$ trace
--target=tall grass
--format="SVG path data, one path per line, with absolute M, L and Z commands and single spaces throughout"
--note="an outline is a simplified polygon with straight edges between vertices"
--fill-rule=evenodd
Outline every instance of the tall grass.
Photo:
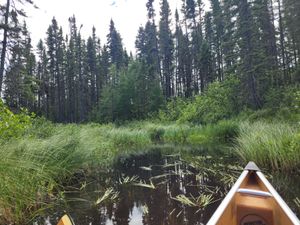
M 18 140 L 14 139 L 1 145 L 0 154 L 0 224 L 8 224 L 12 222 L 19 224 L 26 224 L 34 215 L 35 211 L 47 206 L 47 200 L 60 190 L 60 185 L 76 171 L 82 168 L 97 166 L 104 168 L 110 165 L 116 156 L 122 154 L 129 152 L 141 150 L 146 146 L 151 143 L 150 139 L 145 131 L 137 130 L 132 130 L 125 128 L 116 128 L 111 125 L 100 126 L 95 124 L 85 125 L 59 125 L 53 126 L 53 124 L 44 124 L 44 126 L 34 127 L 32 131 L 28 131 L 28 135 Z
M 294 127 L 286 123 L 272 122 L 273 123 L 259 122 L 250 123 L 246 122 L 240 125 L 239 135 L 236 140 L 236 145 L 235 149 L 245 162 L 248 161 L 255 161 L 258 165 L 275 170 L 282 170 L 286 171 L 298 169 L 300 165 L 300 132 L 299 128 Z
M 92 167 L 105 168 L 112 166 L 116 158 L 132 154 L 143 153 L 152 146 L 170 145 L 170 155 L 180 151 L 175 146 L 197 146 L 198 154 L 202 152 L 200 146 L 222 145 L 236 141 L 235 149 L 244 161 L 252 160 L 262 166 L 274 169 L 289 170 L 300 167 L 300 134 L 298 129 L 284 123 L 270 123 L 260 122 L 239 124 L 233 121 L 221 121 L 216 124 L 204 126 L 198 125 L 170 123 L 166 124 L 146 122 L 135 122 L 119 127 L 113 124 L 101 125 L 97 124 L 75 125 L 55 125 L 46 121 L 35 121 L 31 129 L 27 131 L 24 137 L 4 142 L 0 145 L 0 224 L 8 224 L 12 222 L 19 224 L 25 224 L 36 215 L 35 213 L 48 206 L 49 199 L 54 198 L 62 189 L 61 185 L 78 170 Z
M 12 221 L 18 224 L 23 224 L 28 221 L 28 216 L 31 217 L 33 212 L 46 206 L 47 199 L 59 190 L 59 185 L 69 174 L 73 172 L 84 162 L 91 159 L 89 148 L 82 152 L 79 146 L 79 136 L 76 131 L 76 126 L 60 126 L 56 129 L 55 134 L 45 139 L 34 138 L 29 136 L 20 140 L 13 140 L 1 146 L 0 153 L 0 178 L 1 182 L 0 187 L 0 211 L 6 212 L 0 216 L 0 224 L 7 224 Z

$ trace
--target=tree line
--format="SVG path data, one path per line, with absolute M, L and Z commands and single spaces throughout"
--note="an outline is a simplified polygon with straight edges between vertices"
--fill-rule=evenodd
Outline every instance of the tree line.
M 182 0 L 182 6 L 172 16 L 168 0 L 160 0 L 159 21 L 156 25 L 156 12 L 153 5 L 155 0 L 146 0 L 147 18 L 146 24 L 138 29 L 135 45 L 136 55 L 127 52 L 123 45 L 121 36 L 111 19 L 106 42 L 102 45 L 94 27 L 87 41 L 83 38 L 77 25 L 75 16 L 69 17 L 69 30 L 66 35 L 54 17 L 48 29 L 45 40 L 40 40 L 36 48 L 33 47 L 27 25 L 19 22 L 20 16 L 25 15 L 23 11 L 10 8 L 12 0 L 7 0 L 7 4 L 0 7 L 3 38 L 1 52 L 0 89 L 7 105 L 15 110 L 25 107 L 38 114 L 57 122 L 80 122 L 91 120 L 102 122 L 135 119 L 142 119 L 164 106 L 165 102 L 175 97 L 189 98 L 204 93 L 208 86 L 215 81 L 223 82 L 229 77 L 233 76 L 239 80 L 238 92 L 240 105 L 258 110 L 264 106 L 268 92 L 273 89 L 279 89 L 300 82 L 299 56 L 300 52 L 300 2 L 296 0 L 210 0 L 210 10 L 204 10 L 203 0 Z M 25 1 L 32 5 L 32 1 Z

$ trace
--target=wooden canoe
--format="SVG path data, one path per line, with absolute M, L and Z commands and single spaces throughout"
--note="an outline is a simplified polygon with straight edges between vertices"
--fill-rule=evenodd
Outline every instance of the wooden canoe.
M 300 225 L 300 222 L 296 216 L 287 205 L 258 168 L 253 162 L 249 162 L 240 176 L 224 199 L 207 224 L 208 225 Z
M 75 225 L 73 221 L 70 216 L 68 216 L 67 214 L 63 216 L 59 221 L 57 225 Z

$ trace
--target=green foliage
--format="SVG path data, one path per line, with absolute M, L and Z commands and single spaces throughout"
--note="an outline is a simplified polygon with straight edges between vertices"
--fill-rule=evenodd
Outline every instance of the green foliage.
M 188 137 L 191 130 L 190 126 L 183 124 L 185 125 L 175 125 L 167 127 L 167 128 L 164 135 L 164 141 L 168 143 L 183 144 L 188 144 Z
M 240 126 L 239 135 L 236 141 L 236 150 L 245 162 L 250 161 L 255 161 L 260 166 L 266 167 L 275 170 L 293 170 L 299 168 L 300 164 L 300 136 L 299 127 L 294 127 L 285 123 L 273 122 L 274 123 L 258 122 L 252 123 L 246 122 Z
M 23 109 L 20 114 L 15 114 L 8 109 L 4 104 L 2 100 L 0 98 L 0 141 L 5 141 L 11 138 L 17 138 L 24 134 L 27 128 L 28 129 L 32 124 L 32 117 L 34 117 L 34 114 L 29 114 L 27 110 Z
M 224 82 L 219 82 L 217 81 L 211 84 L 203 95 L 196 96 L 195 100 L 189 104 L 187 106 L 182 112 L 178 120 L 180 122 L 190 122 L 206 124 L 209 123 L 214 123 L 220 120 L 228 118 L 237 114 L 239 106 L 238 105 L 238 100 L 237 89 L 239 82 L 235 77 L 232 76 L 227 78 Z
M 149 132 L 150 137 L 151 141 L 155 143 L 157 142 L 161 142 L 163 139 L 163 138 L 165 131 L 163 128 L 159 127 L 152 127 L 154 128 L 150 128 L 148 132 Z
M 188 139 L 188 143 L 190 143 L 194 145 L 210 145 L 215 146 L 221 144 L 225 145 L 223 144 L 233 143 L 235 139 L 238 135 L 239 127 L 237 122 L 230 120 L 223 120 L 225 121 L 221 121 L 216 124 L 211 124 L 204 127 L 201 127 L 201 129 L 197 129 L 193 130 Z
M 285 87 L 282 88 L 270 89 L 266 97 L 266 101 L 265 108 L 269 108 L 273 110 L 277 110 L 281 108 L 288 108 L 294 113 L 300 113 L 300 96 L 299 85 L 295 85 L 291 86 L 292 85 Z
M 159 112 L 158 116 L 161 121 L 175 121 L 179 118 L 182 113 L 182 111 L 186 108 L 189 103 L 190 102 L 186 99 L 180 98 L 174 98 L 167 102 L 166 107 L 165 109 L 159 111 Z
M 114 80 L 114 74 L 119 74 L 120 80 L 119 82 L 113 82 L 107 85 L 104 89 L 98 105 L 90 116 L 92 121 L 99 122 L 104 122 L 123 121 L 137 119 L 144 119 L 151 113 L 155 113 L 160 109 L 164 102 L 161 90 L 159 86 L 158 80 L 148 80 L 147 74 L 149 73 L 149 68 L 142 62 L 134 61 L 136 62 L 131 62 L 128 68 L 118 72 L 114 66 L 111 67 L 111 72 L 112 80 Z
M 245 120 L 254 121 L 262 120 L 271 122 L 282 121 L 295 123 L 300 121 L 300 93 L 298 85 L 293 85 L 295 86 L 290 86 L 282 88 L 272 89 L 269 90 L 266 96 L 266 102 L 263 109 L 258 110 L 254 111 L 249 109 L 245 109 L 240 113 L 238 117 L 241 121 Z
M 11 140 L 0 146 L 0 178 L 3 185 L 0 185 L 0 211 L 5 212 L 5 221 L 14 221 L 23 225 L 29 217 L 33 217 L 35 211 L 43 209 L 43 204 L 49 196 L 56 197 L 55 193 L 60 193 L 60 184 L 65 181 L 66 177 L 82 168 L 105 168 L 111 166 L 118 157 L 123 156 L 142 153 L 148 148 L 156 144 L 171 144 L 170 155 L 179 150 L 174 150 L 174 145 L 187 145 L 213 147 L 212 146 L 236 143 L 236 150 L 244 161 L 254 160 L 261 166 L 274 169 L 291 170 L 298 168 L 300 160 L 300 136 L 299 129 L 283 123 L 268 123 L 264 122 L 244 123 L 240 126 L 236 121 L 228 120 L 220 121 L 216 124 L 204 126 L 178 123 L 157 124 L 149 122 L 131 122 L 125 126 L 117 127 L 113 124 L 101 125 L 97 124 L 77 125 L 54 125 L 41 118 L 35 119 L 32 126 L 22 138 Z
M 28 129 L 26 133 L 30 136 L 36 138 L 45 138 L 49 137 L 53 135 L 55 131 L 55 124 L 54 124 L 45 118 L 43 117 L 36 117 L 32 122 L 32 126 Z

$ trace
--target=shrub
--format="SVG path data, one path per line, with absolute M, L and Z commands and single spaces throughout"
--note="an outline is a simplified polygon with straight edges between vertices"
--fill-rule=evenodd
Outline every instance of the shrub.
M 209 85 L 205 93 L 196 97 L 194 101 L 189 104 L 183 109 L 181 114 L 178 120 L 180 122 L 190 122 L 206 124 L 210 123 L 214 123 L 220 120 L 229 118 L 232 116 L 237 114 L 239 109 L 238 104 L 237 106 L 238 98 L 237 89 L 239 82 L 235 77 L 229 76 L 226 80 L 222 82 L 216 81 Z
M 166 104 L 166 108 L 163 110 L 159 110 L 158 116 L 161 121 L 176 121 L 181 115 L 184 109 L 188 106 L 189 100 L 181 98 L 177 97 L 179 98 L 174 98 L 171 100 Z
M 238 124 L 234 121 L 228 120 L 224 121 L 221 121 L 216 124 L 206 125 L 208 126 L 197 128 L 199 129 L 194 129 L 189 136 L 188 141 L 188 142 L 192 144 L 209 145 L 229 144 L 233 142 L 236 137 L 237 137 L 239 128 Z
M 0 140 L 1 138 L 3 142 L 11 138 L 17 138 L 24 134 L 27 128 L 28 129 L 32 124 L 32 119 L 34 116 L 34 114 L 29 114 L 27 110 L 23 109 L 22 109 L 21 113 L 17 114 L 12 113 L 4 104 L 2 100 L 0 98 Z
M 148 131 L 150 136 L 150 138 L 152 142 L 162 142 L 163 140 L 163 138 L 165 131 L 163 128 L 159 127 L 153 127 L 152 129 L 148 129 L 150 130 Z

